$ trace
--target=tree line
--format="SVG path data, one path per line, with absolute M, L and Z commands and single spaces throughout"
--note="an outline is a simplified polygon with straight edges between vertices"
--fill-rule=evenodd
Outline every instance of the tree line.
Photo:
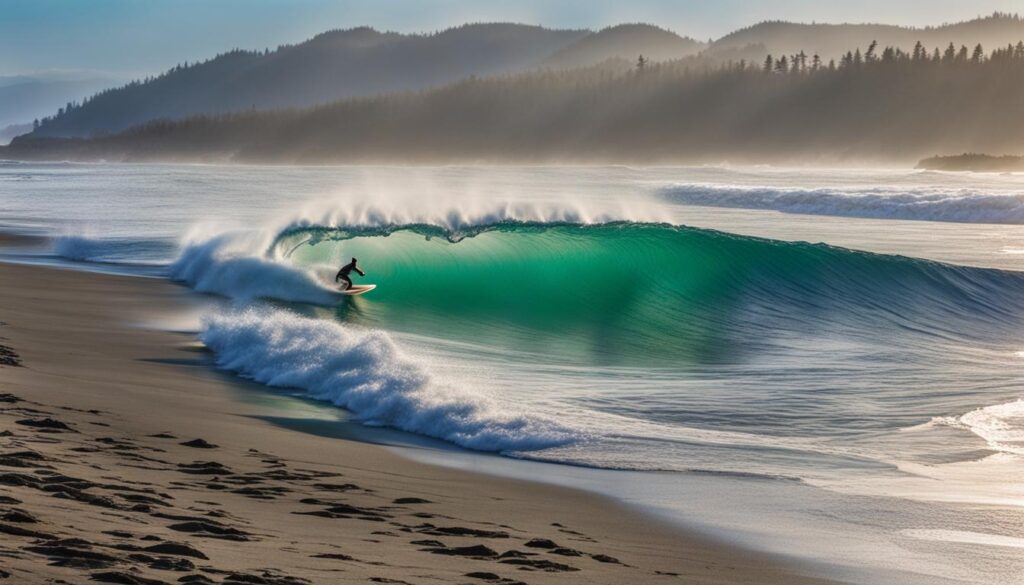
M 1024 42 L 986 51 L 980 47 L 881 47 L 874 43 L 826 63 L 802 52 L 753 62 L 744 60 L 716 63 L 700 56 L 665 62 L 612 60 L 589 68 L 488 77 L 472 77 L 434 89 L 344 100 L 310 108 L 244 112 L 147 123 L 120 134 L 88 140 L 18 139 L 2 156 L 40 158 L 330 163 L 588 162 L 655 163 L 696 162 L 822 162 L 863 161 L 910 163 L 934 154 L 966 152 L 1018 152 L 1024 146 Z
M 859 68 L 866 65 L 931 64 L 951 65 L 956 64 L 978 64 L 990 61 L 1005 63 L 1024 61 L 1024 41 L 998 48 L 987 54 L 980 42 L 971 50 L 964 44 L 958 48 L 951 42 L 943 51 L 936 47 L 930 52 L 919 40 L 910 52 L 897 47 L 886 47 L 879 52 L 877 41 L 871 43 L 862 54 L 860 48 L 848 52 L 837 61 L 831 58 L 826 65 L 817 53 L 810 57 L 803 51 L 789 56 L 783 55 L 777 58 L 771 54 L 767 55 L 762 66 L 763 72 L 774 73 L 798 73 L 815 72 L 825 69 L 831 70 Z

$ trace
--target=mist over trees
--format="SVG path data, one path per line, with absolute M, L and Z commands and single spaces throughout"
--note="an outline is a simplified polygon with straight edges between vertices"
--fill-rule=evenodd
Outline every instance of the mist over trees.
M 583 30 L 556 30 L 518 24 L 469 24 L 432 34 L 410 35 L 377 31 L 368 27 L 328 31 L 300 44 L 279 46 L 274 50 L 252 51 L 234 50 L 199 63 L 182 63 L 163 73 L 103 91 L 78 103 L 71 103 L 41 122 L 35 136 L 87 136 L 116 132 L 153 119 L 175 119 L 197 114 L 212 114 L 281 107 L 300 107 L 331 102 L 346 97 L 424 88 L 475 75 L 491 75 L 524 70 L 590 32 Z
M 178 119 L 198 114 L 213 114 L 284 107 L 301 107 L 332 102 L 342 98 L 427 88 L 474 75 L 483 76 L 525 71 L 542 65 L 563 67 L 592 65 L 610 58 L 648 52 L 665 59 L 682 57 L 700 50 L 701 44 L 649 25 L 622 25 L 594 33 L 586 30 L 556 30 L 517 24 L 470 24 L 427 35 L 386 34 L 367 27 L 325 32 L 304 43 L 282 46 L 273 51 L 231 51 L 200 63 L 182 63 L 160 75 L 101 92 L 80 102 L 72 102 L 42 120 L 34 136 L 86 137 L 116 132 L 155 119 Z
M 988 16 L 963 22 L 921 28 L 878 24 L 848 24 L 798 23 L 778 21 L 764 22 L 735 31 L 711 43 L 707 51 L 712 54 L 741 51 L 752 46 L 763 47 L 762 59 L 765 53 L 792 54 L 802 50 L 811 54 L 818 54 L 824 59 L 838 58 L 852 47 L 864 47 L 873 40 L 881 46 L 891 46 L 908 50 L 917 42 L 930 46 L 944 45 L 952 41 L 956 46 L 965 45 L 972 47 L 979 43 L 994 47 L 1014 43 L 1024 37 L 1024 20 L 1017 15 L 996 12 Z
M 674 60 L 696 54 L 706 47 L 704 43 L 646 24 L 624 24 L 606 28 L 593 34 L 587 35 L 554 53 L 540 63 L 544 67 L 563 69 L 583 67 L 597 64 L 608 60 L 632 57 L 641 53 L 651 60 L 664 61 Z
M 716 68 L 730 62 L 763 60 L 766 54 L 817 53 L 822 60 L 837 59 L 851 47 L 866 47 L 871 41 L 909 51 L 916 40 L 933 47 L 950 42 L 971 47 L 981 42 L 994 47 L 1024 38 L 1024 21 L 1017 16 L 997 13 L 985 18 L 938 27 L 916 28 L 881 25 L 763 23 L 734 32 L 708 45 L 647 24 L 624 24 L 599 31 L 555 30 L 517 24 L 470 24 L 431 34 L 402 34 L 378 31 L 366 27 L 326 32 L 305 42 L 261 51 L 231 51 L 200 63 L 182 63 L 163 73 L 52 108 L 49 115 L 22 116 L 13 121 L 25 123 L 38 116 L 41 121 L 33 131 L 35 137 L 88 137 L 114 133 L 154 120 L 177 120 L 200 114 L 214 115 L 255 110 L 313 106 L 343 99 L 435 87 L 474 75 L 479 77 L 526 72 L 540 68 L 561 69 L 587 67 L 609 60 L 634 61 L 639 54 L 652 61 L 687 60 L 687 66 Z M 0 99 L 0 115 L 10 108 L 10 100 Z
M 428 163 L 505 162 L 600 162 L 645 164 L 691 162 L 824 162 L 865 161 L 911 163 L 932 154 L 966 152 L 1012 152 L 1024 149 L 1024 42 L 986 51 L 980 46 L 915 44 L 910 50 L 873 43 L 828 60 L 806 51 L 710 66 L 697 57 L 662 63 L 613 61 L 594 67 L 464 80 L 435 89 L 345 100 L 312 108 L 248 112 L 148 123 L 119 135 L 86 141 L 19 138 L 0 156 L 25 158 L 333 163 L 394 162 Z

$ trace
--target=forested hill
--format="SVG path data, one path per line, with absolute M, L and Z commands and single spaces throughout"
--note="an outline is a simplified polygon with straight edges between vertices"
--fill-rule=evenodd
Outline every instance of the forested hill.
M 545 71 L 494 78 L 471 78 L 433 90 L 348 100 L 308 109 L 202 116 L 178 122 L 153 122 L 116 136 L 92 140 L 44 140 L 21 137 L 0 152 L 0 158 L 29 159 L 215 161 L 294 163 L 354 163 L 587 162 L 616 163 L 773 162 L 785 163 L 886 162 L 912 164 L 922 157 L 951 152 L 1024 152 L 1024 42 L 986 52 L 982 48 L 918 46 L 911 52 L 877 46 L 848 52 L 836 63 L 824 63 L 801 54 L 774 56 L 761 63 L 735 62 L 712 70 L 692 59 L 630 67 L 615 61 L 587 69 Z
M 1017 15 L 995 13 L 986 17 L 934 27 L 917 28 L 878 24 L 810 24 L 776 21 L 765 22 L 733 32 L 713 42 L 709 52 L 735 52 L 746 47 L 761 47 L 763 51 L 778 54 L 788 54 L 804 51 L 809 54 L 818 54 L 825 59 L 837 58 L 852 47 L 865 47 L 874 40 L 882 46 L 891 46 L 910 50 L 917 41 L 930 46 L 938 46 L 950 43 L 972 47 L 978 43 L 992 47 L 1015 43 L 1024 38 L 1024 20 Z
M 305 42 L 262 51 L 232 51 L 202 62 L 181 64 L 164 73 L 96 94 L 80 103 L 73 102 L 43 118 L 33 137 L 88 137 L 114 133 L 154 120 L 176 120 L 199 114 L 214 115 L 244 111 L 307 107 L 346 98 L 425 89 L 468 78 L 527 72 L 542 66 L 555 69 L 586 67 L 611 59 L 634 61 L 642 54 L 650 61 L 685 59 L 692 66 L 718 66 L 730 60 L 762 60 L 766 53 L 791 54 L 801 51 L 826 59 L 836 58 L 850 47 L 866 47 L 871 41 L 908 50 L 919 40 L 932 47 L 948 44 L 998 46 L 1024 38 L 1024 22 L 1017 16 L 995 14 L 989 17 L 938 27 L 920 29 L 881 25 L 840 25 L 767 22 L 732 33 L 708 45 L 647 24 L 618 25 L 596 32 L 581 30 L 555 30 L 519 24 L 470 24 L 432 34 L 404 34 L 381 32 L 367 27 L 326 32 Z M 0 100 L 0 115 L 11 105 Z M 31 118 L 20 116 L 15 122 L 31 122 Z
M 119 131 L 155 119 L 179 119 L 193 115 L 308 106 L 332 102 L 342 98 L 432 87 L 474 75 L 483 76 L 531 70 L 554 56 L 551 66 L 588 66 L 615 56 L 633 60 L 647 50 L 675 59 L 699 50 L 700 44 L 654 27 L 640 25 L 617 27 L 596 33 L 583 30 L 556 30 L 517 24 L 471 24 L 428 35 L 409 35 L 379 32 L 370 28 L 329 31 L 301 44 L 284 46 L 272 51 L 233 51 L 200 63 L 180 65 L 161 75 L 100 93 L 81 104 L 73 103 L 43 121 L 34 136 L 84 137 Z M 592 43 L 575 44 L 592 37 Z
M 176 119 L 199 113 L 212 114 L 255 109 L 310 106 L 353 96 L 426 88 L 474 75 L 489 75 L 517 71 L 536 66 L 542 59 L 590 33 L 582 30 L 554 30 L 518 24 L 471 24 L 428 35 L 409 35 L 381 32 L 367 27 L 326 32 L 300 44 L 282 46 L 273 51 L 232 51 L 200 63 L 180 65 L 160 75 L 103 92 L 79 104 L 73 104 L 42 123 L 35 136 L 87 136 L 118 131 L 154 119 Z
M 697 41 L 648 24 L 624 24 L 606 28 L 585 36 L 556 52 L 543 61 L 543 66 L 555 68 L 570 68 L 590 66 L 610 59 L 623 58 L 633 61 L 641 55 L 650 60 L 659 61 L 675 60 L 699 53 L 706 45 Z

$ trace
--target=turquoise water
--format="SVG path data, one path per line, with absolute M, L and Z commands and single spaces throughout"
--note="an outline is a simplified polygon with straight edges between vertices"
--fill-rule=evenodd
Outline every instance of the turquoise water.
M 816 244 L 779 242 L 665 224 L 622 222 L 597 225 L 499 223 L 453 240 L 440 230 L 420 227 L 390 229 L 377 235 L 309 227 L 288 232 L 273 245 L 295 267 L 334 266 L 350 256 L 362 257 L 373 273 L 365 280 L 381 284 L 370 298 L 337 304 L 337 319 L 365 325 L 476 342 L 534 354 L 542 361 L 588 365 L 648 365 L 678 368 L 739 363 L 760 352 L 784 351 L 791 337 L 872 337 L 882 328 L 904 339 L 902 345 L 964 342 L 1018 338 L 1023 301 L 1018 293 L 1024 285 L 1024 273 L 960 267 L 908 258 L 863 253 Z

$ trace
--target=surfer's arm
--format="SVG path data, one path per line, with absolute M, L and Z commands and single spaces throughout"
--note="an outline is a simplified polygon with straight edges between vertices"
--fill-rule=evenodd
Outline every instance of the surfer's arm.
M 353 269 L 361 276 L 365 276 L 365 274 L 361 269 L 357 268 Z

